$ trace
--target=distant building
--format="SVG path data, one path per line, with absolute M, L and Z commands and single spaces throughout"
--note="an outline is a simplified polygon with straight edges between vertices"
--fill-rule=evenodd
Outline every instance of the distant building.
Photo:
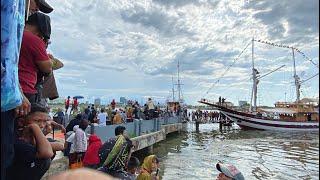
M 101 99 L 100 98 L 96 98 L 94 101 L 94 105 L 96 106 L 100 106 L 101 104 Z
M 120 97 L 120 103 L 122 104 L 126 104 L 127 103 L 127 99 L 124 97 Z
M 248 102 L 246 101 L 238 101 L 238 106 L 244 106 L 248 104 Z

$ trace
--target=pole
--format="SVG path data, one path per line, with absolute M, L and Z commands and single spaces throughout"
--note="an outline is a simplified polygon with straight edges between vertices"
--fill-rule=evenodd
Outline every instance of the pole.
M 181 98 L 180 95 L 180 83 L 179 70 L 179 58 L 178 61 L 178 66 L 177 64 L 178 72 L 178 102 L 180 103 Z
M 293 65 L 294 67 L 294 76 L 293 76 L 295 80 L 296 92 L 296 101 L 298 102 L 300 99 L 300 84 L 298 75 L 296 73 L 296 67 L 295 60 L 294 49 L 292 46 Z
M 172 91 L 173 97 L 172 95 L 173 99 L 173 103 L 175 101 L 174 88 L 174 84 L 173 75 L 172 77 Z

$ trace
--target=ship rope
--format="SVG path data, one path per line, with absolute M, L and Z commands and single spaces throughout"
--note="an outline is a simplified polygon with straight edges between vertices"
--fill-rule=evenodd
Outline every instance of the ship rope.
M 319 68 L 319 65 L 316 63 L 304 53 L 300 50 L 297 48 L 290 46 L 279 44 L 274 43 L 266 41 L 254 39 L 254 41 L 261 43 L 266 44 L 277 47 L 291 49 L 297 50 L 295 51 L 302 55 L 305 59 L 309 61 L 314 65 Z
M 249 46 L 251 44 L 251 40 L 246 46 L 240 53 L 227 68 L 221 75 L 210 87 L 203 96 L 204 98 L 216 84 L 219 83 L 221 78 L 223 78 L 226 74 L 231 68 L 235 63 L 241 56 L 244 52 Z

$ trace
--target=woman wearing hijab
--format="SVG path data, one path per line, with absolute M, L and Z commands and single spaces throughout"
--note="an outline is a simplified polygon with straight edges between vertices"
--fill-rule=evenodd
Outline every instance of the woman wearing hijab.
M 137 180 L 157 180 L 159 179 L 158 172 L 159 161 L 156 155 L 150 155 L 146 157 L 145 157 L 144 161 L 141 167 L 141 171 L 138 177 L 137 176 Z

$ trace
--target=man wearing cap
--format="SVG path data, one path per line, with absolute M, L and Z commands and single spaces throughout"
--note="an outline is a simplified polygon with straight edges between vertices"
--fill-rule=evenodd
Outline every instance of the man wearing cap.
M 225 164 L 218 162 L 216 165 L 217 170 L 220 171 L 219 175 L 217 176 L 217 180 L 244 180 L 244 177 L 240 171 L 234 166 L 230 164 Z
M 19 79 L 20 85 L 24 94 L 29 100 L 32 103 L 37 103 L 37 95 L 38 93 L 35 87 L 37 81 L 37 72 L 48 73 L 52 73 L 52 63 L 46 51 L 46 43 L 50 40 L 51 30 L 50 19 L 47 15 L 37 12 L 32 14 L 26 22 L 25 29 L 24 29 L 19 60 Z

